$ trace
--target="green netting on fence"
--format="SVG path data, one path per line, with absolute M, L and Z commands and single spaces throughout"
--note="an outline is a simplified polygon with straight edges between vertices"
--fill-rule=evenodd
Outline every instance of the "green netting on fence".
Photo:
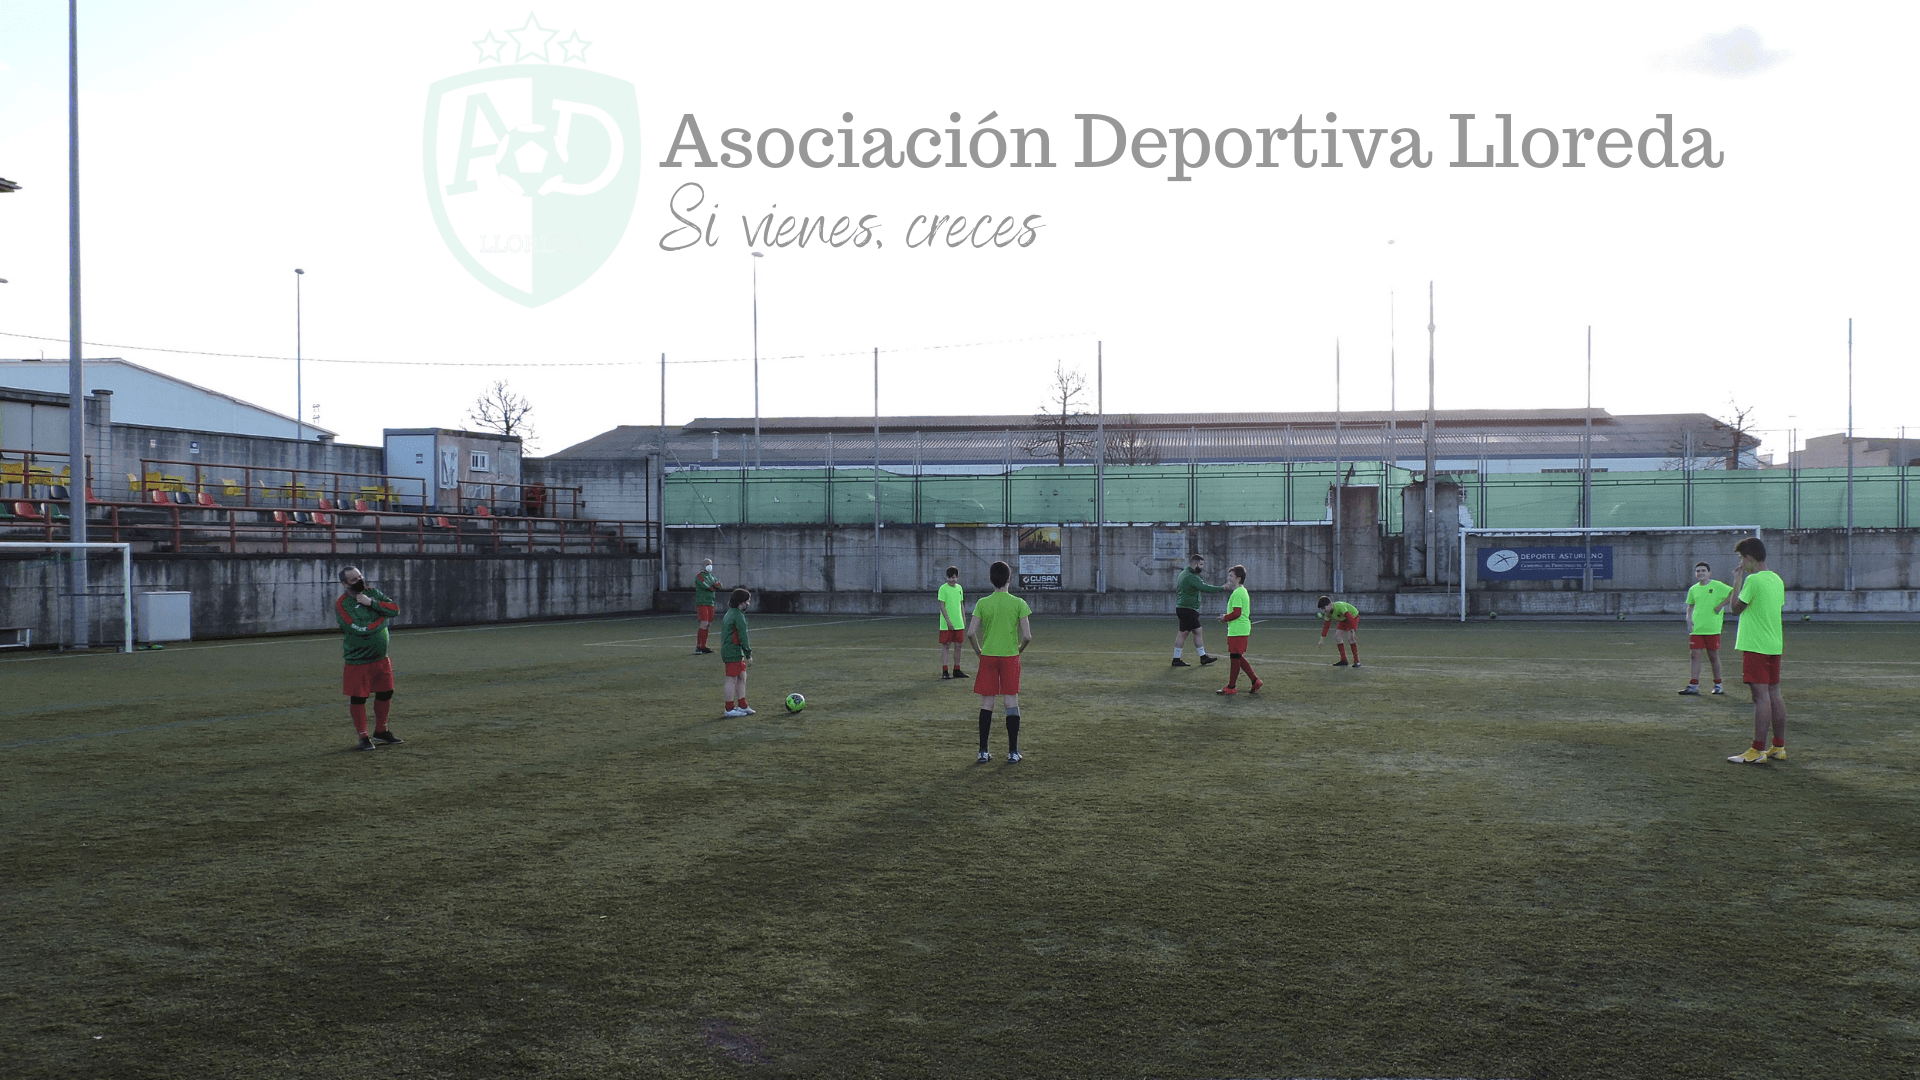
M 1770 529 L 1842 527 L 1848 523 L 1845 469 L 1595 473 L 1592 478 L 1594 527 L 1757 526 Z M 1330 517 L 1328 492 L 1337 472 L 1332 462 L 1110 466 L 1105 473 L 1104 516 L 1108 522 L 1323 521 Z M 666 486 L 667 524 L 690 525 L 871 523 L 875 516 L 876 478 L 872 468 L 703 470 L 669 474 Z M 881 521 L 895 524 L 1089 523 L 1095 519 L 1095 469 L 1089 465 L 1026 467 L 989 475 L 916 475 L 881 469 L 877 485 Z M 1579 473 L 1454 475 L 1443 477 L 1460 484 L 1467 516 L 1481 528 L 1567 528 L 1581 524 L 1582 484 Z M 1852 523 L 1861 529 L 1919 525 L 1911 508 L 1920 470 L 1879 467 L 1854 470 Z M 1348 484 L 1379 489 L 1382 527 L 1391 532 L 1400 528 L 1402 492 L 1414 474 L 1378 461 L 1343 464 Z

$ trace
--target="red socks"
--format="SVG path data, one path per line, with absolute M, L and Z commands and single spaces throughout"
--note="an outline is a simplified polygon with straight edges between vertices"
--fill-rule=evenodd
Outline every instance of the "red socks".
M 724 702 L 726 711 L 732 711 L 735 706 L 735 702 L 731 699 L 729 699 Z
M 366 708 L 364 702 L 349 702 L 350 714 L 353 720 L 358 735 L 364 738 L 368 733 Z
M 1347 648 L 1345 644 L 1340 642 L 1336 642 L 1336 646 L 1339 652 L 1340 660 L 1345 661 L 1348 659 L 1347 654 Z
M 705 628 L 701 628 L 697 630 L 697 648 L 706 648 L 709 631 Z
M 1357 641 L 1351 645 L 1352 661 L 1357 664 L 1360 660 L 1357 643 Z
M 376 698 L 374 702 L 375 728 L 376 732 L 383 732 L 387 730 L 389 712 L 391 703 L 390 699 L 384 700 Z

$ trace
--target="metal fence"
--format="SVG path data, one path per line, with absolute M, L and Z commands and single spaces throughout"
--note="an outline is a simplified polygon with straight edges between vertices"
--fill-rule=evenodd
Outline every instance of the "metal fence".
M 1340 430 L 1275 426 L 1253 429 L 1105 430 L 1105 462 L 1092 429 L 794 435 L 677 434 L 667 441 L 666 523 L 670 525 L 856 525 L 882 523 L 1003 525 L 1095 522 L 1123 523 L 1316 522 L 1331 520 L 1332 484 L 1378 488 L 1380 528 L 1400 531 L 1403 488 L 1418 480 L 1425 443 L 1420 427 L 1371 424 Z M 1753 432 L 1763 444 L 1719 445 L 1695 432 L 1603 432 L 1564 426 L 1537 430 L 1439 431 L 1432 442 L 1439 480 L 1462 486 L 1462 525 L 1498 528 L 1735 526 L 1798 529 L 1847 527 L 1873 528 L 1910 526 L 1916 441 L 1856 438 L 1859 459 L 1892 463 L 1800 469 L 1792 464 L 1816 456 L 1790 432 Z M 1590 482 L 1592 513 L 1584 522 L 1583 503 Z

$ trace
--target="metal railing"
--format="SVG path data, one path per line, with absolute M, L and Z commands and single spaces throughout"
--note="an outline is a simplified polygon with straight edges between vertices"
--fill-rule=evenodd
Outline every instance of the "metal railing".
M 228 465 L 141 458 L 139 474 L 128 473 L 128 488 L 135 493 L 156 491 L 202 493 L 238 500 L 241 506 L 285 504 L 296 509 L 304 502 L 318 506 L 321 499 L 349 507 L 357 500 L 382 508 L 397 506 L 410 498 L 423 508 L 426 504 L 426 482 L 416 477 L 398 477 L 381 474 L 241 465 Z

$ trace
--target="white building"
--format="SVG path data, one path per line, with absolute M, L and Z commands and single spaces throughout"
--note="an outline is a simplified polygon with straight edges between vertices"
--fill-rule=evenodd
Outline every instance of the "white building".
M 292 439 L 297 437 L 295 418 L 118 358 L 84 359 L 84 391 L 112 390 L 113 422 L 120 424 L 213 433 Z M 14 388 L 66 395 L 69 388 L 69 372 L 66 360 L 0 360 L 0 388 Z M 19 418 L 0 408 L 0 445 L 11 449 L 66 450 L 64 433 L 53 446 L 28 445 L 28 440 L 36 441 L 34 427 L 51 428 L 50 424 L 36 425 L 23 414 Z M 337 433 L 307 422 L 303 427 L 306 439 L 332 440 Z M 65 416 L 61 409 L 60 430 L 64 432 Z

